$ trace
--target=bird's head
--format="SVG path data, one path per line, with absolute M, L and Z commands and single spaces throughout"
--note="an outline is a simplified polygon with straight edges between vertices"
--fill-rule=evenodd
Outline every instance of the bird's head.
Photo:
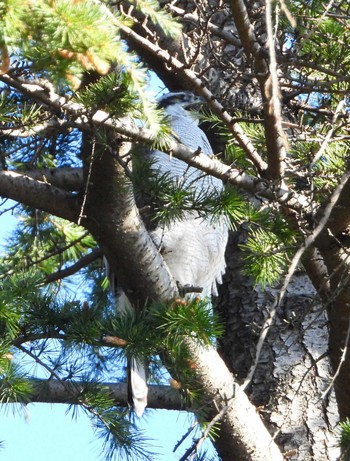
M 194 119 L 198 119 L 191 111 L 196 110 L 205 101 L 200 97 L 189 91 L 182 91 L 180 92 L 171 92 L 166 94 L 162 96 L 158 99 L 158 103 L 159 107 L 164 109 L 167 114 L 174 116 L 190 116 Z

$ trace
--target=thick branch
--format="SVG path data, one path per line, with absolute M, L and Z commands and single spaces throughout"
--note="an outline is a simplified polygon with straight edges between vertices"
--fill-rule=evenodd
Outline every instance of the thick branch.
M 0 171 L 0 195 L 7 198 L 17 201 L 21 203 L 50 213 L 76 223 L 78 215 L 78 202 L 77 197 L 69 193 L 42 181 L 38 181 L 33 179 L 28 176 L 10 171 Z
M 191 358 L 196 366 L 195 370 L 198 380 L 205 390 L 206 397 L 210 406 L 216 408 L 217 412 L 223 410 L 224 415 L 220 425 L 220 456 L 224 459 L 234 459 L 238 461 L 246 461 L 254 459 L 254 461 L 282 461 L 283 457 L 277 446 L 272 440 L 270 434 L 263 424 L 255 408 L 249 401 L 241 386 L 235 382 L 232 375 L 215 349 L 211 347 L 202 347 L 192 338 L 188 337 L 185 341 L 191 353 Z
M 83 390 L 91 387 L 91 383 L 65 381 L 64 383 L 54 379 L 47 380 L 35 379 L 28 380 L 33 389 L 31 400 L 32 402 L 43 403 L 79 404 L 79 399 Z M 155 385 L 150 385 L 148 396 L 148 408 L 163 409 L 180 410 L 184 409 L 179 392 L 169 386 Z M 100 386 L 108 389 L 116 404 L 123 407 L 128 406 L 127 397 L 127 383 L 104 383 Z
M 226 0 L 231 9 L 232 15 L 234 19 L 238 34 L 245 53 L 248 58 L 252 56 L 256 59 L 261 59 L 261 55 L 266 57 L 266 51 L 262 49 L 259 43 L 255 34 L 254 28 L 251 23 L 248 14 L 244 1 L 245 0 Z
M 61 189 L 67 191 L 78 191 L 82 190 L 83 182 L 82 168 L 58 167 L 60 168 L 52 168 L 29 170 L 25 171 L 21 171 L 20 174 L 24 175 L 38 181 L 44 182 Z
M 96 239 L 108 261 L 111 268 L 118 280 L 119 284 L 131 299 L 142 308 L 148 299 L 164 301 L 168 301 L 174 298 L 177 292 L 177 287 L 165 265 L 162 257 L 153 243 L 139 214 L 135 201 L 132 185 L 126 175 L 124 169 L 118 162 L 117 158 L 110 153 L 110 149 L 119 154 L 120 148 L 125 147 L 115 137 L 114 133 L 110 131 L 107 151 L 104 145 L 97 145 L 94 139 L 84 134 L 82 157 L 83 155 L 88 184 L 86 205 L 83 212 L 86 217 L 85 226 Z
M 178 294 L 176 285 L 144 226 L 136 206 L 131 186 L 123 168 L 104 146 L 96 145 L 94 140 L 85 135 L 83 157 L 93 163 L 85 166 L 90 180 L 86 205 L 87 226 L 101 246 L 121 286 L 135 305 L 142 308 L 148 299 L 168 303 Z M 247 460 L 253 451 L 256 455 L 254 459 L 268 461 L 282 459 L 280 453 L 246 395 L 237 385 L 215 349 L 211 347 L 204 349 L 198 348 L 197 339 L 189 336 L 185 341 L 193 356 L 192 358 L 198 369 L 198 378 L 206 396 L 206 404 L 211 413 L 216 413 L 218 408 L 225 406 L 228 399 L 233 398 L 222 422 L 223 431 L 227 433 L 227 451 L 237 454 L 237 460 Z M 129 148 L 119 142 L 111 132 L 108 146 L 125 159 Z M 258 432 L 262 436 L 256 437 L 254 432 Z M 250 429 L 252 425 L 256 427 L 256 431 Z
M 337 400 L 339 412 L 341 419 L 350 418 L 350 412 L 349 390 L 350 382 L 350 353 L 348 339 L 349 341 L 350 315 L 350 278 L 349 255 L 342 249 L 332 245 L 327 248 L 322 249 L 321 253 L 327 266 L 328 271 L 331 275 L 330 280 L 331 286 L 333 290 L 332 297 L 328 299 L 329 338 L 329 354 L 332 367 L 335 374 L 334 383 L 334 388 Z
M 193 71 L 185 67 L 182 62 L 176 58 L 166 50 L 161 48 L 156 44 L 148 40 L 144 37 L 138 34 L 133 30 L 125 25 L 118 22 L 118 26 L 123 34 L 128 40 L 149 52 L 182 75 L 187 82 L 190 88 L 196 91 L 207 100 L 209 107 L 226 125 L 235 137 L 237 141 L 259 172 L 264 171 L 267 166 L 239 124 L 234 122 L 231 116 L 226 112 L 224 108 L 215 98 L 208 88 L 204 87 L 203 83 Z M 113 19 L 112 13 L 106 8 L 106 13 Z
M 289 190 L 284 187 L 278 187 L 274 184 L 240 172 L 240 171 L 211 158 L 203 153 L 194 152 L 174 139 L 171 139 L 163 150 L 169 153 L 191 165 L 237 187 L 244 189 L 251 193 L 260 195 L 271 200 L 275 200 L 288 205 L 294 208 L 299 209 L 308 204 L 308 200 L 301 195 L 291 194 Z M 91 116 L 84 115 L 85 111 L 84 107 L 76 103 L 67 102 L 65 98 L 61 97 L 57 94 L 45 92 L 45 89 L 29 83 L 23 83 L 18 81 L 7 75 L 2 75 L 0 79 L 17 89 L 21 91 L 28 92 L 42 103 L 55 110 L 65 114 L 71 117 L 71 125 L 85 132 L 93 132 L 93 126 L 110 128 L 131 140 L 138 141 L 146 144 L 150 144 L 154 142 L 154 133 L 150 130 L 138 127 L 130 122 L 117 120 L 111 118 L 108 113 L 101 111 L 97 111 Z

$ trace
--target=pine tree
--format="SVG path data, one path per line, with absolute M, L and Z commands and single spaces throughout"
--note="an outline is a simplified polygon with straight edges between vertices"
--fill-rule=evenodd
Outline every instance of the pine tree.
M 348 161 L 349 21 L 350 8 L 347 1 L 323 3 L 306 1 L 279 2 L 242 0 L 174 3 L 140 0 L 127 2 L 54 0 L 25 1 L 11 0 L 0 2 L 0 131 L 0 194 L 4 199 L 2 214 L 14 213 L 20 221 L 1 258 L 0 325 L 1 403 L 23 403 L 55 400 L 82 408 L 104 441 L 105 459 L 154 459 L 127 408 L 124 366 L 128 358 L 148 359 L 151 373 L 150 407 L 184 408 L 195 413 L 201 431 L 182 459 L 206 459 L 200 448 L 203 440 L 211 435 L 221 459 L 334 459 L 337 417 L 342 421 L 338 443 L 346 460 L 348 450 L 349 330 L 348 191 L 350 182 Z M 228 269 L 213 315 L 206 300 L 184 301 L 152 243 L 138 208 L 138 196 L 150 197 L 156 222 L 170 223 L 192 208 L 204 216 L 227 217 L 233 232 L 227 253 Z M 169 90 L 192 90 L 206 101 L 199 115 L 216 153 L 213 158 L 186 148 L 173 136 L 165 112 L 160 110 L 149 86 L 154 72 Z M 220 195 L 194 194 L 153 171 L 149 164 L 138 162 L 137 149 L 160 149 L 224 181 L 226 187 Z M 103 263 L 104 255 L 137 309 L 121 317 L 116 315 Z M 41 373 L 20 366 L 22 357 L 30 358 Z M 165 374 L 171 373 L 172 389 L 165 383 Z M 123 218 L 132 214 L 132 223 Z

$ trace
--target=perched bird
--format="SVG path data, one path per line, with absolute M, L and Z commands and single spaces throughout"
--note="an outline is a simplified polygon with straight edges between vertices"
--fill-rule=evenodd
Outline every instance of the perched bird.
M 204 298 L 212 295 L 217 295 L 217 283 L 221 283 L 225 267 L 225 252 L 228 235 L 228 227 L 224 218 L 216 222 L 211 215 L 200 216 L 199 211 L 185 211 L 182 218 L 166 224 L 156 224 L 156 228 L 150 231 L 151 237 L 164 259 L 172 276 L 178 283 L 180 287 L 198 287 L 202 289 L 200 296 Z M 177 140 L 191 149 L 212 155 L 212 149 L 205 134 L 198 125 L 198 119 L 191 109 L 201 101 L 197 96 L 190 92 L 185 91 L 166 94 L 159 99 L 159 107 L 163 108 L 169 118 L 173 133 Z M 197 193 L 213 193 L 222 191 L 223 187 L 222 181 L 206 174 L 182 161 L 158 150 L 149 150 L 144 154 L 146 159 L 151 161 L 151 168 L 161 175 L 166 173 L 168 179 Z M 133 359 L 129 365 L 129 387 L 132 399 L 132 405 L 137 415 L 141 416 L 147 404 L 147 380 L 145 365 Z M 119 300 L 119 305 L 128 306 L 128 302 L 124 294 Z M 198 292 L 190 294 L 186 296 L 198 296 Z
M 164 259 L 174 279 L 183 286 L 193 286 L 202 288 L 202 297 L 217 295 L 217 283 L 221 283 L 223 274 L 225 270 L 225 252 L 228 235 L 228 228 L 225 218 L 216 223 L 209 214 L 203 218 L 195 211 L 185 212 L 182 219 L 174 222 L 167 226 L 160 226 L 155 230 L 151 232 L 152 239 L 161 250 Z M 185 91 L 184 92 L 168 93 L 160 98 L 159 104 L 170 117 L 171 128 L 179 141 L 194 151 L 199 151 L 210 156 L 214 153 L 205 134 L 198 125 L 198 119 L 192 109 L 198 105 L 202 100 L 192 93 Z M 224 188 L 221 180 L 208 175 L 178 159 L 156 150 L 152 150 L 149 154 L 154 161 L 153 167 L 161 173 L 168 173 L 170 178 L 188 189 L 194 190 L 198 194 L 220 192 Z

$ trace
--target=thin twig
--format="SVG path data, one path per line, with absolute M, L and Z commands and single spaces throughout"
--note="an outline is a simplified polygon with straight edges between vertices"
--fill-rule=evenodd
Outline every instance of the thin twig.
M 79 226 L 83 218 L 85 218 L 84 212 L 86 204 L 89 185 L 90 183 L 92 171 L 92 166 L 94 159 L 96 144 L 96 139 L 94 138 L 92 142 L 92 149 L 91 154 L 89 160 L 89 166 L 87 178 L 86 182 L 85 187 L 82 204 L 81 207 L 77 223 Z
M 75 274 L 80 270 L 95 261 L 102 256 L 102 251 L 100 248 L 96 248 L 89 253 L 81 258 L 74 264 L 62 270 L 57 271 L 49 275 L 45 279 L 45 283 L 52 283 Z
M 317 30 L 320 24 L 324 19 L 327 15 L 329 11 L 333 5 L 334 4 L 334 0 L 330 0 L 328 4 L 325 8 L 324 12 L 315 22 L 313 26 L 309 31 L 302 39 L 304 42 L 310 38 L 313 33 Z
M 337 121 L 339 116 L 346 104 L 346 100 L 344 99 L 339 102 L 333 115 L 333 117 L 331 123 L 331 127 L 327 133 L 319 149 L 312 160 L 309 166 L 309 171 L 310 173 L 312 169 L 320 158 L 321 158 L 325 151 L 333 135 L 337 128 Z
M 184 433 L 180 439 L 175 445 L 173 449 L 174 454 L 175 453 L 177 449 L 181 446 L 184 441 L 194 429 L 199 424 L 198 421 L 194 421 L 194 422 L 190 428 Z
M 37 356 L 27 349 L 21 345 L 17 345 L 17 348 L 32 358 L 40 365 L 44 368 L 50 373 L 52 377 L 56 378 L 66 389 L 67 392 L 72 395 L 81 406 L 90 413 L 99 419 L 106 428 L 110 431 L 110 424 L 104 419 L 102 415 L 95 410 L 91 405 L 87 405 L 80 397 L 74 394 L 69 386 L 66 381 L 61 378 L 57 373 Z
M 263 86 L 268 103 L 269 108 L 265 112 L 266 123 L 267 129 L 273 128 L 274 134 L 266 136 L 266 140 L 274 138 L 272 149 L 268 151 L 269 161 L 269 169 L 273 174 L 274 177 L 283 177 L 285 166 L 286 149 L 288 144 L 286 138 L 282 125 L 282 116 L 281 97 L 278 76 L 278 69 L 275 46 L 275 40 L 273 31 L 272 16 L 272 4 L 271 0 L 266 0 L 266 8 L 265 15 L 266 21 L 267 39 L 270 63 L 269 64 L 269 78 L 267 78 Z

